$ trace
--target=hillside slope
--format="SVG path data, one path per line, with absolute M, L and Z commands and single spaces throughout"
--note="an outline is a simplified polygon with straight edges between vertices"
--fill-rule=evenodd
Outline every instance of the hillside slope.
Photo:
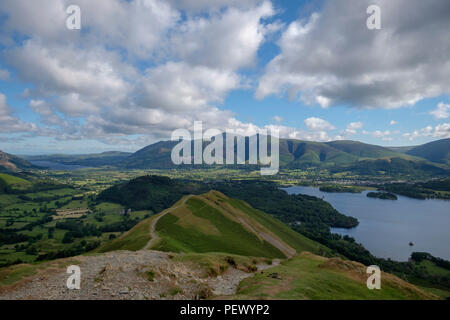
M 23 170 L 35 168 L 37 168 L 27 161 L 21 158 L 4 152 L 0 150 L 0 172 L 17 172 Z
M 258 210 L 254 209 L 244 202 L 236 199 L 232 199 L 217 191 L 211 191 L 203 195 L 186 197 L 178 202 L 170 209 L 164 211 L 157 216 L 150 217 L 140 223 L 124 235 L 99 248 L 96 252 L 105 252 L 120 249 L 137 250 L 145 248 L 143 241 L 139 247 L 131 246 L 131 239 L 147 239 L 153 225 L 158 241 L 152 241 L 151 249 L 162 251 L 193 253 L 219 252 L 249 256 L 272 258 L 284 258 L 292 256 L 298 252 L 309 251 L 318 253 L 329 252 L 328 249 L 294 231 L 276 219 Z
M 401 153 L 394 151 L 384 147 L 362 143 L 363 142 L 344 140 L 339 141 L 335 141 L 325 143 L 334 148 L 360 158 L 372 158 L 377 159 L 389 157 L 401 157 Z
M 243 280 L 238 289 L 237 294 L 229 297 L 231 299 L 244 299 L 248 300 L 261 299 L 306 300 L 404 300 L 438 299 L 438 297 L 430 293 L 423 291 L 415 286 L 408 283 L 391 274 L 382 272 L 381 278 L 382 282 L 380 290 L 368 290 L 366 286 L 367 277 L 366 266 L 356 262 L 343 260 L 339 258 L 325 258 L 305 252 L 286 261 L 282 261 L 281 265 L 257 274 L 253 277 Z
M 414 148 L 406 152 L 407 154 L 424 158 L 430 161 L 439 163 L 450 164 L 450 138 L 448 139 L 444 139 L 428 143 Z
M 6 174 L 2 173 L 0 173 L 0 193 L 4 192 L 9 186 L 9 188 L 20 187 L 27 187 L 31 185 L 31 183 L 21 178 Z

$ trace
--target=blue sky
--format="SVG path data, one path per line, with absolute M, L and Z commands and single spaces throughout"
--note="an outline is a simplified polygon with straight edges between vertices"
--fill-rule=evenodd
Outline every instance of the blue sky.
M 346 139 L 387 146 L 416 145 L 450 136 L 450 55 L 450 42 L 441 37 L 450 29 L 450 6 L 446 0 L 437 0 L 430 4 L 419 0 L 391 2 L 387 0 L 361 1 L 297 1 L 218 0 L 212 5 L 209 1 L 169 0 L 92 2 L 87 0 L 71 1 L 62 0 L 48 1 L 4 0 L 0 5 L 0 150 L 16 154 L 85 153 L 115 150 L 133 151 L 162 139 L 169 140 L 172 130 L 191 127 L 194 121 L 202 120 L 206 128 L 233 129 L 242 134 L 251 134 L 260 129 L 277 128 L 282 137 L 319 141 Z M 382 30 L 369 30 L 366 25 L 368 4 L 377 4 L 381 11 Z M 68 4 L 77 4 L 81 10 L 81 30 L 69 30 L 66 26 Z

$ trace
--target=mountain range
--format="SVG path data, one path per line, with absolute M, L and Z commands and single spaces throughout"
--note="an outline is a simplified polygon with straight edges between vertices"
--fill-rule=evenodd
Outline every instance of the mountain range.
M 375 168 L 395 166 L 400 170 L 405 166 L 417 170 L 423 170 L 433 174 L 446 174 L 450 160 L 450 139 L 444 139 L 413 147 L 402 147 L 390 148 L 353 141 L 314 142 L 289 139 L 280 139 L 280 167 L 288 169 L 298 169 L 314 167 L 325 168 L 332 168 L 336 170 L 340 170 L 371 167 Z M 161 141 L 143 148 L 133 153 L 113 151 L 96 154 L 78 155 L 58 155 L 24 156 L 24 159 L 0 152 L 0 166 L 9 170 L 28 169 L 34 167 L 30 162 L 40 165 L 44 161 L 68 165 L 75 165 L 93 167 L 111 166 L 123 169 L 168 169 L 178 167 L 171 162 L 171 151 L 178 141 Z M 245 160 L 248 160 L 248 151 L 249 139 L 247 136 Z M 208 143 L 204 141 L 204 148 Z
M 428 161 L 447 164 L 450 159 L 450 139 L 441 140 L 420 146 L 404 152 L 395 151 L 385 147 L 367 144 L 355 141 L 310 142 L 291 139 L 280 139 L 280 166 L 286 168 L 303 168 L 312 166 L 329 167 L 353 165 L 361 161 L 367 160 L 371 161 L 374 160 L 398 158 L 407 161 L 417 162 Z M 163 141 L 150 145 L 136 152 L 117 164 L 119 167 L 137 169 L 158 168 L 162 169 L 167 168 L 174 167 L 170 158 L 172 148 L 178 143 L 173 141 Z M 246 139 L 246 150 L 248 150 L 248 138 Z M 248 151 L 246 153 L 246 160 L 248 160 Z

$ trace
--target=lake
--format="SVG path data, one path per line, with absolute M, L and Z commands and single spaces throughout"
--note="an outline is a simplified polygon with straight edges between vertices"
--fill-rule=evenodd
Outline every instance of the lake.
M 293 186 L 295 187 L 282 188 L 290 194 L 305 194 L 323 198 L 341 213 L 357 218 L 360 223 L 356 228 L 348 229 L 331 228 L 331 232 L 353 237 L 373 254 L 378 257 L 389 258 L 399 261 L 407 261 L 413 251 L 428 252 L 435 256 L 450 260 L 450 201 L 433 199 L 427 200 L 421 200 L 398 196 L 398 200 L 384 200 L 373 198 L 369 198 L 365 195 L 370 191 L 359 193 L 325 193 L 314 187 Z M 415 246 L 408 246 L 411 241 Z

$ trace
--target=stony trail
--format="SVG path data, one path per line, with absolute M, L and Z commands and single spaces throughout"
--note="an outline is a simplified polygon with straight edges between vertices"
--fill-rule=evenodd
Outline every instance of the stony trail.
M 93 300 L 166 300 L 171 299 L 182 300 L 186 299 L 190 300 L 218 296 L 225 296 L 234 294 L 243 279 L 253 276 L 253 274 L 230 267 L 221 275 L 213 277 L 205 277 L 205 272 L 195 264 L 173 261 L 173 254 L 149 250 L 133 251 L 116 251 L 104 254 L 91 256 L 79 256 L 59 260 L 53 267 L 38 271 L 35 275 L 26 278 L 13 285 L 0 288 L 0 300 Z M 78 265 L 81 270 L 81 290 L 68 290 L 66 283 L 69 276 L 66 272 L 66 267 L 71 264 Z M 278 265 L 279 261 L 275 260 L 272 265 L 257 265 L 258 271 Z

